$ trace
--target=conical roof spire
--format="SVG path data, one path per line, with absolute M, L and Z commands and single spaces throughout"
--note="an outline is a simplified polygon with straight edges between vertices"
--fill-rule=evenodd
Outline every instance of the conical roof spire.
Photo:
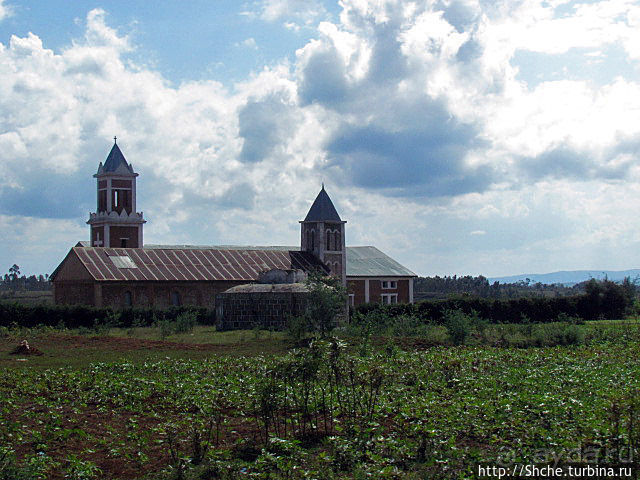
M 313 221 L 326 221 L 341 222 L 341 219 L 324 188 L 324 184 L 322 184 L 322 188 L 312 205 L 304 221 L 306 222 Z
M 115 172 L 123 165 L 129 173 L 134 173 L 132 168 L 127 162 L 119 147 L 116 142 L 116 137 L 114 137 L 114 144 L 103 166 L 101 173 L 111 172 Z

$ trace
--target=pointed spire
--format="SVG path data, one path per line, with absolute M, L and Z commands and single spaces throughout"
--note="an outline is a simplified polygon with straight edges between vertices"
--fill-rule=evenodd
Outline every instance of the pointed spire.
M 306 222 L 313 221 L 326 221 L 341 222 L 341 219 L 324 188 L 324 182 L 322 188 L 312 205 L 304 221 Z
M 118 170 L 123 164 L 127 172 L 134 173 L 132 168 L 127 162 L 119 147 L 116 142 L 117 138 L 114 135 L 114 144 L 107 158 L 104 163 L 103 168 L 103 172 L 114 172 Z

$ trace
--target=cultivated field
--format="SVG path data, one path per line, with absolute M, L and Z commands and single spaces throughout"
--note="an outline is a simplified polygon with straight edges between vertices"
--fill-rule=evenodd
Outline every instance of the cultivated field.
M 477 478 L 480 467 L 512 469 L 521 466 L 610 467 L 637 479 L 640 438 L 640 331 L 636 322 L 594 322 L 583 325 L 584 343 L 570 346 L 515 348 L 477 344 L 428 346 L 418 338 L 331 339 L 295 349 L 283 334 L 255 331 L 219 333 L 207 326 L 160 341 L 155 328 L 111 330 L 98 336 L 44 330 L 4 332 L 0 340 L 0 479 L 268 478 L 272 479 L 423 478 Z M 24 337 L 43 355 L 12 355 L 8 353 Z

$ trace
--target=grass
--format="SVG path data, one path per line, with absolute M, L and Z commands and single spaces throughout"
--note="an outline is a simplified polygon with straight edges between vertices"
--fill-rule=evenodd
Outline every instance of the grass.
M 50 328 L 20 329 L 0 338 L 0 367 L 21 368 L 39 367 L 37 368 L 64 367 L 82 368 L 96 362 L 126 362 L 141 363 L 165 359 L 205 359 L 217 355 L 234 356 L 254 356 L 258 355 L 284 353 L 288 345 L 282 332 L 248 330 L 217 332 L 212 326 L 196 326 L 192 332 L 171 335 L 163 341 L 159 340 L 158 328 L 111 329 L 98 335 L 81 333 L 77 330 L 58 331 Z M 28 340 L 29 344 L 43 352 L 42 356 L 17 356 L 9 353 L 24 339 Z
M 0 302 L 13 303 L 15 302 L 26 305 L 54 305 L 53 292 L 51 291 L 4 291 L 0 293 Z

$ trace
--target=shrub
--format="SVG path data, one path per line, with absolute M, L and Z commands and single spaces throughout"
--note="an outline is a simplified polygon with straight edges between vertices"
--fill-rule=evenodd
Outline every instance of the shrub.
M 294 341 L 300 341 L 305 337 L 308 332 L 307 325 L 307 318 L 300 316 L 292 316 L 287 319 L 286 328 L 287 335 Z
M 337 326 L 340 317 L 345 315 L 347 310 L 346 305 L 346 290 L 342 285 L 340 280 L 336 277 L 331 276 L 327 277 L 323 275 L 312 273 L 307 279 L 306 284 L 309 290 L 307 309 L 305 314 L 309 330 L 313 332 L 317 332 L 322 338 L 326 337 L 331 330 Z
M 176 319 L 174 323 L 174 333 L 191 333 L 196 325 L 197 321 L 196 314 L 192 311 L 186 311 L 179 314 Z
M 471 329 L 471 321 L 470 317 L 460 310 L 449 310 L 444 314 L 445 325 L 450 336 L 454 344 L 459 345 L 463 344 L 470 333 Z

